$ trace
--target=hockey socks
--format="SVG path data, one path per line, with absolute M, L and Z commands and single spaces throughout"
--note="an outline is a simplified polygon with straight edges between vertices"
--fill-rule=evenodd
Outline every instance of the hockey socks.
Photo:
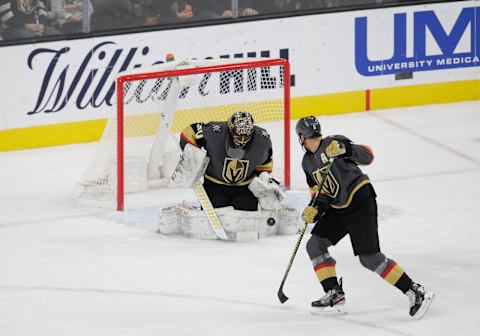
M 395 261 L 388 259 L 388 263 L 383 271 L 380 275 L 382 278 L 391 284 L 396 287 L 404 293 L 411 289 L 413 285 L 413 281 L 411 279 L 399 265 Z
M 327 292 L 333 288 L 339 285 L 336 272 L 336 261 L 327 253 L 311 260 L 317 277 L 321 284 L 325 292 Z

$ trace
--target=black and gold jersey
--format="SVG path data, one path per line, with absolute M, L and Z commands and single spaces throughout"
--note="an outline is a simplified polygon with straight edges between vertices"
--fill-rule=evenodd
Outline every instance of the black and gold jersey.
M 0 0 L 0 21 L 4 28 L 24 28 L 26 23 L 38 23 L 37 20 L 44 24 L 47 16 L 45 1 L 37 0 Z
M 205 124 L 201 123 L 192 124 L 181 133 L 180 144 L 183 150 L 187 142 L 203 148 L 207 151 L 210 162 L 203 177 L 215 183 L 233 186 L 241 186 L 248 185 L 256 175 L 264 171 L 271 172 L 273 167 L 272 154 L 272 145 L 270 137 L 267 131 L 261 127 L 255 126 L 252 138 L 246 146 L 242 149 L 236 149 L 230 136 L 228 127 L 226 122 L 210 122 Z
M 328 164 L 328 157 L 325 151 L 328 145 L 334 140 L 339 140 L 350 141 L 342 135 L 336 135 L 323 138 L 319 147 L 315 153 L 306 152 L 303 158 L 302 167 L 306 175 L 307 182 L 311 190 L 312 196 L 316 193 L 324 178 L 326 179 L 322 189 L 317 198 L 317 202 L 323 203 L 326 207 L 330 206 L 336 209 L 345 209 L 349 207 L 355 194 L 364 186 L 370 184 L 368 176 L 362 172 L 358 165 L 369 165 L 374 159 L 371 149 L 367 146 L 363 145 L 352 144 L 352 152 L 349 158 L 340 157 L 335 159 L 327 176 L 325 174 Z

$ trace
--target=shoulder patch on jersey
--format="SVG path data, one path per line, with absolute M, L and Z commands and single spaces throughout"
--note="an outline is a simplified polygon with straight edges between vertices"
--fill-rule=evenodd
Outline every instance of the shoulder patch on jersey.
M 270 135 L 269 134 L 266 130 L 262 129 L 261 131 L 261 135 L 266 138 L 270 138 Z
M 221 128 L 222 128 L 220 124 L 212 124 L 212 132 L 216 133 L 220 133 L 221 132 Z

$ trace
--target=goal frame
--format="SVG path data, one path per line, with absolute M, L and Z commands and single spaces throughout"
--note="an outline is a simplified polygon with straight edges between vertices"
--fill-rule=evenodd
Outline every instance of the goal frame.
M 256 60 L 248 62 L 223 64 L 219 65 L 195 67 L 195 68 L 172 70 L 143 73 L 127 74 L 119 76 L 116 80 L 117 96 L 117 195 L 117 211 L 124 211 L 124 144 L 124 83 L 152 79 L 183 76 L 228 71 L 242 70 L 252 68 L 257 68 L 273 66 L 283 66 L 283 83 L 284 117 L 283 122 L 284 132 L 284 184 L 288 190 L 290 187 L 290 84 L 290 65 L 287 59 L 274 59 Z

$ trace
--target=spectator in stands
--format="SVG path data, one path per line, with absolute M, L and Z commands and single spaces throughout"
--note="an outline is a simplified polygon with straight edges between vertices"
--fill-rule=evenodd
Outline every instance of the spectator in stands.
M 363 5 L 370 4 L 378 4 L 384 2 L 388 2 L 381 0 L 302 0 L 298 2 L 300 2 L 302 9 L 310 9 L 327 8 L 346 7 L 351 6 L 349 7 L 355 6 L 359 7 Z
M 54 20 L 54 25 L 61 31 L 66 34 L 77 33 L 82 32 L 83 10 L 83 1 L 79 0 L 50 0 L 51 4 L 50 3 L 51 8 L 49 13 L 51 18 Z M 89 5 L 87 13 L 90 15 L 93 13 L 93 5 L 89 0 Z
M 140 6 L 139 10 L 140 12 L 140 16 L 143 17 L 143 21 L 144 25 L 150 25 L 165 24 L 188 20 L 193 17 L 193 12 L 190 4 L 184 1 L 172 1 L 168 0 L 164 1 L 158 0 L 133 0 L 133 2 Z
M 141 25 L 141 22 L 138 22 L 132 14 L 132 5 L 130 0 L 92 0 L 93 7 L 92 24 L 92 30 L 96 31 L 132 27 Z
M 192 4 L 194 12 L 198 11 L 199 15 L 204 17 L 217 18 L 222 18 L 233 17 L 234 13 L 232 9 L 232 0 L 190 0 L 191 5 Z M 246 16 L 255 15 L 259 14 L 258 10 L 254 8 L 253 4 L 253 0 L 238 0 L 238 16 Z
M 191 20 L 209 20 L 223 17 L 222 14 L 230 8 L 227 6 L 218 8 L 215 0 L 206 0 L 172 1 L 162 4 L 154 1 L 153 6 L 147 4 L 156 0 L 133 0 L 143 2 L 143 6 L 147 9 L 147 13 L 153 14 L 155 15 L 147 15 L 145 22 L 145 24 L 150 25 L 166 23 L 179 22 Z M 227 17 L 232 15 L 231 10 L 224 14 Z
M 278 12 L 285 11 L 293 11 L 297 10 L 302 9 L 302 2 L 312 2 L 312 0 L 308 1 L 309 0 L 259 0 L 256 4 L 257 8 L 262 14 Z
M 45 36 L 48 35 L 57 35 L 62 33 L 48 25 L 49 21 L 47 17 L 46 7 L 43 1 L 37 0 L 24 1 L 12 0 L 0 0 L 0 22 L 2 23 L 3 33 L 3 37 L 6 39 L 20 39 Z

